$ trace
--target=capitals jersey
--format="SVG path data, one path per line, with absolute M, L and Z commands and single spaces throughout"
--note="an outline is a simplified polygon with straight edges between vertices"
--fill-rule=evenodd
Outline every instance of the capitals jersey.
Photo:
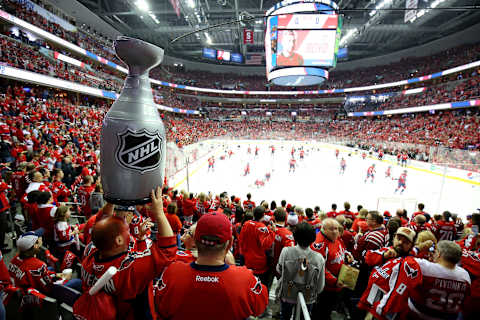
M 376 313 L 376 308 L 384 296 L 390 291 L 391 281 L 394 283 L 398 277 L 400 264 L 404 258 L 395 258 L 387 261 L 384 265 L 376 267 L 372 272 L 369 279 L 367 287 L 362 296 L 358 304 L 358 308 L 371 312 L 377 319 L 384 319 Z
M 268 292 L 265 286 L 247 268 L 234 266 L 225 264 L 220 266 L 209 266 L 199 265 L 194 262 L 187 264 L 180 262 L 175 262 L 165 269 L 159 278 L 154 280 L 149 287 L 149 303 L 154 319 L 168 319 L 172 320 L 189 319 L 205 320 L 210 319 L 224 319 L 241 320 L 246 319 L 250 316 L 258 316 L 266 309 L 268 302 Z
M 344 263 L 345 248 L 342 241 L 339 239 L 333 242 L 326 237 L 322 232 L 318 232 L 315 242 L 311 244 L 311 249 L 321 254 L 324 258 L 326 263 L 325 274 L 325 281 L 326 283 L 325 290 L 330 291 L 340 291 L 341 289 L 336 286 L 338 274 L 339 274 L 341 267 Z
M 439 220 L 434 226 L 435 233 L 438 241 L 445 240 L 455 241 L 457 231 L 456 230 L 455 223 L 452 221 L 446 222 L 442 220 Z
M 269 268 L 267 261 L 266 251 L 271 249 L 276 234 L 272 231 L 261 222 L 250 220 L 245 222 L 242 228 L 239 238 L 240 250 L 245 259 L 245 266 L 250 269 L 252 269 L 254 274 L 261 274 L 267 271 Z
M 407 317 L 409 319 L 457 319 L 465 299 L 470 293 L 470 276 L 466 270 L 458 266 L 453 269 L 448 269 L 437 263 L 433 263 L 424 259 L 415 259 L 420 268 L 422 278 L 422 282 L 417 286 L 412 288 L 408 302 L 409 311 Z
M 467 298 L 465 302 L 463 311 L 464 315 L 473 315 L 478 313 L 478 306 L 480 306 L 480 253 L 463 249 L 462 252 L 461 266 L 469 273 L 472 282 L 471 283 L 470 291 L 471 293 Z
M 55 274 L 55 273 L 47 269 L 46 263 L 34 257 L 31 257 L 23 259 L 17 254 L 11 261 L 8 267 L 10 275 L 14 280 L 15 286 L 19 287 L 26 291 L 29 288 L 34 288 L 46 294 L 50 292 L 53 281 L 52 280 Z
M 284 247 L 288 247 L 295 246 L 295 242 L 293 237 L 293 233 L 285 227 L 277 225 L 277 229 L 275 233 L 275 239 L 273 243 L 273 264 L 274 270 L 276 269 L 276 265 L 278 262 L 279 257 L 281 252 Z
M 77 193 L 78 198 L 81 206 L 81 213 L 87 217 L 90 217 L 92 213 L 92 210 L 90 206 L 90 197 L 91 193 L 93 193 L 95 189 L 95 185 L 87 186 L 83 185 L 78 188 Z
M 178 250 L 177 249 L 175 261 L 180 261 L 186 263 L 190 263 L 196 261 L 196 258 L 190 250 Z
M 53 196 L 56 201 L 64 202 L 68 201 L 68 197 L 71 195 L 71 191 L 60 181 L 55 181 L 50 185 L 52 193 Z
M 108 282 L 103 289 L 108 293 L 113 296 L 116 301 L 118 314 L 122 314 L 122 319 L 134 319 L 133 308 L 129 300 L 133 300 L 148 287 L 149 282 L 156 276 L 158 276 L 165 267 L 174 261 L 176 252 L 176 239 L 173 237 L 160 237 L 154 242 L 149 239 L 142 241 L 136 241 L 135 248 L 131 246 L 128 251 L 108 259 L 103 260 L 99 258 L 98 251 L 91 242 L 85 249 L 85 252 L 81 270 L 82 286 L 83 292 L 87 292 L 96 282 L 110 266 L 115 266 L 119 271 Z
M 372 166 L 370 166 L 367 170 L 367 175 L 373 175 L 375 172 L 375 168 Z

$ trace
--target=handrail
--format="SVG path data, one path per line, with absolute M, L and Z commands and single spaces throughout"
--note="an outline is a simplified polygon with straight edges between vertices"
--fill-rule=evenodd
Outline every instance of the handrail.
M 297 299 L 296 311 L 295 320 L 299 320 L 302 319 L 301 316 L 303 313 L 303 319 L 306 320 L 311 320 L 310 315 L 306 305 L 306 303 L 303 295 L 301 291 L 300 293 L 299 291 Z

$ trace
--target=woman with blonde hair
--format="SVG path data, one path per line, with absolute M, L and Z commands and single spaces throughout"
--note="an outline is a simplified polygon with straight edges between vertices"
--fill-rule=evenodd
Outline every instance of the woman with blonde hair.
M 434 260 L 434 256 L 436 249 L 437 244 L 437 240 L 435 236 L 431 231 L 426 230 L 419 233 L 416 238 L 414 250 L 417 251 L 416 257 L 426 259 L 432 261 Z M 428 250 L 425 248 L 429 248 Z

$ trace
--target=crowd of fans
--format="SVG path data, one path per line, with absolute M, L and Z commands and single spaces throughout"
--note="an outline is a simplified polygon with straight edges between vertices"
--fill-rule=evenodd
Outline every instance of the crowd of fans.
M 67 31 L 61 26 L 47 19 L 39 14 L 24 1 L 12 0 L 4 1 L 4 10 L 9 13 L 38 27 L 63 39 L 79 46 L 99 56 L 107 59 L 119 65 L 124 65 L 109 49 L 106 49 L 107 45 L 98 41 L 99 40 L 93 38 L 91 34 L 88 34 L 82 31 L 74 32 Z
M 472 99 L 478 99 L 480 96 L 480 91 L 479 86 L 480 76 L 476 70 L 470 73 L 472 74 L 470 78 L 454 81 L 444 84 L 426 87 L 425 91 L 417 94 L 407 95 L 402 95 L 400 94 L 394 97 L 386 99 L 385 103 L 379 102 L 375 103 L 367 102 L 347 103 L 345 106 L 346 111 L 353 112 L 383 110 L 388 110 L 428 105 L 460 101 L 464 101 Z
M 38 51 L 34 50 L 34 48 L 23 43 L 6 37 L 0 37 L 0 41 L 2 48 L 0 52 L 0 62 L 10 66 L 41 74 L 47 75 L 65 80 L 92 87 L 107 90 L 111 90 L 119 92 L 121 88 L 121 83 L 108 77 L 102 77 L 98 73 L 72 65 L 56 59 L 48 59 Z
M 15 242 L 18 251 L 10 262 L 0 260 L 0 289 L 8 295 L 5 303 L 8 313 L 16 297 L 23 297 L 23 310 L 47 305 L 46 295 L 61 303 L 70 303 L 75 314 L 86 319 L 148 319 L 151 313 L 154 319 L 172 318 L 185 319 L 195 314 L 202 319 L 222 318 L 239 319 L 255 316 L 289 319 L 296 304 L 298 292 L 302 292 L 312 317 L 329 319 L 333 311 L 352 319 L 363 319 L 368 313 L 377 319 L 385 319 L 396 314 L 403 319 L 421 319 L 441 314 L 441 319 L 456 319 L 461 312 L 463 319 L 474 319 L 479 301 L 480 240 L 478 233 L 480 214 L 468 215 L 466 221 L 447 211 L 440 214 L 429 214 L 422 203 L 418 205 L 418 211 L 410 215 L 400 207 L 394 213 L 368 210 L 359 205 L 355 212 L 346 201 L 341 212 L 335 203 L 331 208 L 304 208 L 292 201 L 270 202 L 263 201 L 257 206 L 249 193 L 244 199 L 226 192 L 217 195 L 201 193 L 195 195 L 165 187 L 151 192 L 151 204 L 132 207 L 103 204 L 101 182 L 97 168 L 88 161 L 78 164 L 80 170 L 74 170 L 69 160 L 48 159 L 43 150 L 35 149 L 22 159 L 15 158 L 7 163 L 13 172 L 2 172 L 0 233 L 4 236 L 8 230 L 7 215 L 15 216 L 16 224 L 25 229 Z M 95 296 L 87 293 L 112 265 L 119 271 Z M 276 296 L 280 304 L 280 313 L 268 293 L 275 277 L 277 285 Z M 456 296 L 451 302 L 436 300 L 445 291 Z M 0 238 L 3 253 L 11 251 L 4 238 Z M 71 215 L 75 209 L 80 223 L 74 224 Z M 63 295 L 67 289 L 75 294 L 72 300 Z M 89 154 L 92 163 L 98 162 L 94 152 Z M 423 304 L 428 300 L 436 301 L 435 305 Z M 357 280 L 352 283 L 351 274 L 357 274 Z

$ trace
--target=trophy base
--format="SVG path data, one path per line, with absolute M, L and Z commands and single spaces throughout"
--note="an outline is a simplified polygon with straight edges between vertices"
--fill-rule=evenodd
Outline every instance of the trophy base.
M 127 206 L 141 205 L 146 204 L 151 202 L 151 198 L 149 197 L 142 198 L 138 199 L 123 199 L 115 198 L 107 196 L 104 195 L 104 200 L 110 203 L 118 205 Z

